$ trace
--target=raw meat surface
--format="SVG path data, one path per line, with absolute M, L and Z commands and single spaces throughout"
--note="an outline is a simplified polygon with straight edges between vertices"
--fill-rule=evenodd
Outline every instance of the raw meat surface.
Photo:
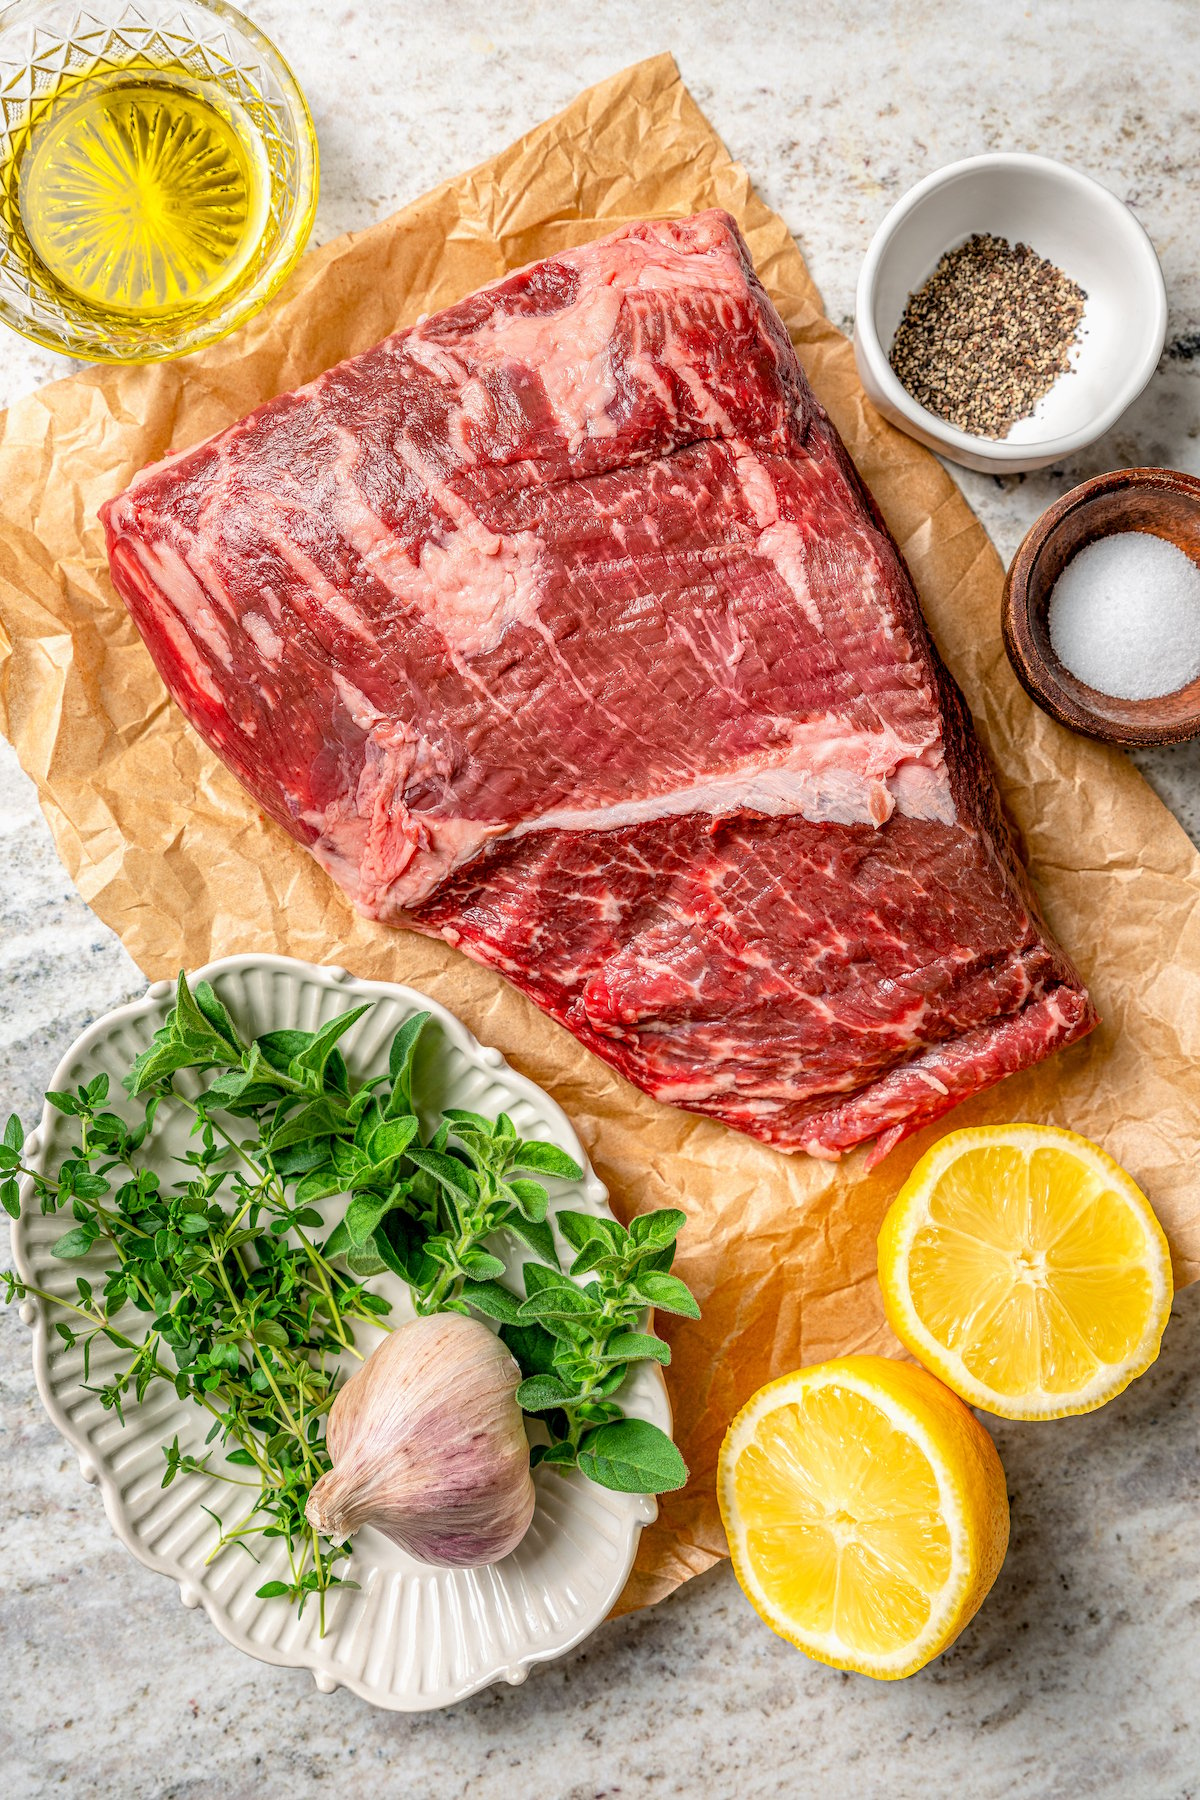
M 209 745 L 370 916 L 440 934 L 506 975 L 644 1089 L 788 1148 L 831 1156 L 872 1137 L 884 1148 L 972 1091 L 1078 1037 L 1095 1023 L 1085 992 L 1038 916 L 960 698 L 931 646 L 901 558 L 804 376 L 732 219 L 715 212 L 677 223 L 644 223 L 520 272 L 350 360 L 195 449 L 145 471 L 104 512 L 112 576 L 175 698 Z

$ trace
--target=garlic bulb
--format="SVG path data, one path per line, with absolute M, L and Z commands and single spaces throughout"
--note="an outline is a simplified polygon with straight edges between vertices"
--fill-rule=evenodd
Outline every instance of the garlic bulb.
M 323 1534 L 339 1542 L 368 1522 L 421 1561 L 451 1566 L 472 1566 L 498 1561 L 518 1545 L 531 1522 L 535 1499 L 521 1410 L 514 1397 L 521 1373 L 505 1345 L 480 1321 L 457 1313 L 439 1313 L 418 1318 L 395 1329 L 338 1392 L 327 1421 L 326 1445 L 334 1466 L 313 1486 L 306 1503 L 306 1518 Z

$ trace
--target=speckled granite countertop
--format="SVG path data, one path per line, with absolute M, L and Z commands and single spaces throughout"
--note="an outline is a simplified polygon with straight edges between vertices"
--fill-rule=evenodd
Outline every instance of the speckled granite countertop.
M 1156 1369 L 1100 1414 L 1054 1425 L 996 1428 L 1013 1496 L 1013 1548 L 992 1597 L 958 1646 L 916 1680 L 888 1686 L 810 1665 L 759 1625 L 722 1567 L 651 1612 L 602 1628 L 585 1647 L 514 1691 L 493 1691 L 440 1716 L 408 1721 L 243 1658 L 122 1549 L 35 1396 L 25 1332 L 11 1310 L 0 1320 L 0 1763 L 6 1795 L 178 1800 L 298 1800 L 323 1791 L 426 1800 L 675 1796 L 887 1799 L 1020 1796 L 1179 1800 L 1200 1792 L 1200 1553 L 1194 1521 L 1200 1481 L 1200 1303 L 1185 1293 Z M 385 214 L 445 176 L 489 154 L 592 81 L 657 49 L 672 48 L 696 97 L 801 243 L 834 319 L 849 325 L 858 263 L 876 222 L 906 186 L 944 161 L 992 147 L 1040 150 L 1079 162 L 1134 205 L 1162 256 L 1172 306 L 1167 354 L 1150 390 L 1107 439 L 1061 470 L 1004 481 L 960 473 L 967 494 L 1006 557 L 1046 503 L 1085 476 L 1117 464 L 1162 463 L 1200 472 L 1200 112 L 1200 10 L 1192 0 L 1045 0 L 1034 6 L 907 0 L 810 3 L 511 0 L 394 0 L 388 5 L 249 0 L 255 18 L 284 48 L 314 106 L 324 165 L 318 241 Z M 135 966 L 70 888 L 23 775 L 0 746 L 0 825 L 6 860 L 0 899 L 0 1097 L 31 1118 L 59 1055 L 86 1022 L 142 987 Z M 1143 770 L 1200 842 L 1200 746 L 1144 758 Z M 6 334 L 0 341 L 0 402 L 68 366 Z

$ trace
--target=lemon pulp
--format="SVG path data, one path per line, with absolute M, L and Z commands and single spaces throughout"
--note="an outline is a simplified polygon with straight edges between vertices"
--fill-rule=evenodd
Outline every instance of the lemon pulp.
M 745 1551 L 770 1608 L 806 1635 L 835 1639 L 859 1656 L 887 1655 L 918 1638 L 929 1623 L 933 1602 L 950 1575 L 951 1546 L 935 1473 L 913 1439 L 899 1432 L 876 1405 L 848 1390 L 824 1388 L 769 1413 L 742 1456 L 734 1476 L 738 1507 L 748 1520 Z
M 222 90 L 210 94 L 192 79 L 149 69 L 80 88 L 42 102 L 15 157 L 20 220 L 32 252 L 58 284 L 88 306 L 147 318 L 206 304 L 228 289 L 243 271 L 261 237 L 266 215 L 268 184 L 262 141 Z

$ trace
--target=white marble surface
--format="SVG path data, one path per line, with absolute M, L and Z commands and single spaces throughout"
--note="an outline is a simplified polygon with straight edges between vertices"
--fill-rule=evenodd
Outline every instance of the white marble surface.
M 1098 1416 L 1053 1425 L 997 1428 L 1013 1499 L 1013 1548 L 990 1601 L 956 1648 L 916 1680 L 887 1686 L 810 1665 L 757 1624 L 726 1568 L 714 1571 L 650 1613 L 606 1626 L 580 1651 L 515 1691 L 492 1692 L 439 1717 L 398 1719 L 240 1657 L 114 1542 L 99 1503 L 38 1406 L 16 1312 L 0 1315 L 0 1761 L 6 1794 L 157 1800 L 292 1800 L 324 1791 L 430 1800 L 668 1796 L 927 1797 L 1184 1800 L 1200 1791 L 1200 1556 L 1194 1523 L 1200 1479 L 1200 1304 L 1182 1296 L 1157 1368 Z M 1040 150 L 1079 162 L 1134 205 L 1162 256 L 1171 302 L 1168 354 L 1148 394 L 1107 439 L 1063 469 L 1003 482 L 965 474 L 964 487 L 1006 557 L 1047 501 L 1091 472 L 1137 461 L 1200 470 L 1200 188 L 1197 184 L 1200 9 L 1192 0 L 1017 0 L 675 3 L 425 0 L 340 6 L 329 0 L 260 0 L 249 9 L 286 51 L 314 107 L 325 166 L 318 239 L 377 217 L 494 150 L 599 77 L 658 49 L 672 48 L 697 99 L 800 239 L 834 319 L 849 324 L 857 263 L 889 203 L 925 171 L 963 154 L 1000 146 Z M 26 781 L 0 753 L 0 1100 L 31 1117 L 60 1052 L 88 1020 L 141 987 L 134 965 L 78 898 L 60 867 Z M 1194 747 L 1142 762 L 1166 799 L 1200 840 L 1200 750 Z M 0 402 L 57 373 L 55 359 L 7 336 L 0 343 Z

